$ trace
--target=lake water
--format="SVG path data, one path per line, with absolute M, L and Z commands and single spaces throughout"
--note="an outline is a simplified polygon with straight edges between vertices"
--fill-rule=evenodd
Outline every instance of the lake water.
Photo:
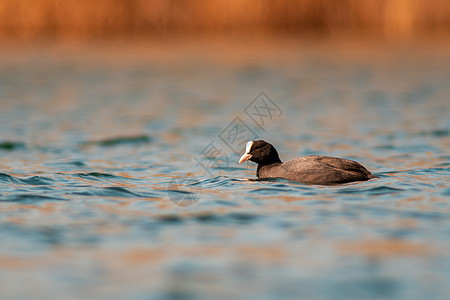
M 349 43 L 211 43 L 197 44 L 134 45 L 30 46 L 3 48 L 0 63 L 0 292 L 1 299 L 78 299 L 85 297 L 104 299 L 410 299 L 449 299 L 450 293 L 450 45 L 357 45 Z M 251 138 L 265 139 L 275 145 L 283 161 L 312 153 L 356 159 L 380 178 L 369 181 L 330 186 L 313 186 L 281 180 L 255 181 L 255 164 L 237 164 L 243 142 Z

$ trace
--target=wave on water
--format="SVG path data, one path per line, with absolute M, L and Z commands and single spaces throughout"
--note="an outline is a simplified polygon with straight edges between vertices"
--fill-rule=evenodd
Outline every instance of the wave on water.
M 72 167 L 84 167 L 88 165 L 85 162 L 77 160 L 75 160 L 73 161 L 56 162 L 52 162 L 44 163 L 44 165 L 49 166 L 60 166 L 65 167 L 63 166 Z
M 50 185 L 55 183 L 56 182 L 52 179 L 47 177 L 37 176 L 33 176 L 25 178 L 22 179 L 5 173 L 0 173 L 0 182 L 17 184 L 22 185 Z
M 0 150 L 4 150 L 9 151 L 25 149 L 26 147 L 25 143 L 21 142 L 9 141 L 2 141 L 4 142 L 0 142 Z
M 224 214 L 211 212 L 203 212 L 190 214 L 184 216 L 176 215 L 168 214 L 170 215 L 162 215 L 155 217 L 159 222 L 166 223 L 179 224 L 185 221 L 194 220 L 200 223 L 220 223 L 224 224 L 229 223 L 236 223 L 241 225 L 251 223 L 261 218 L 261 215 L 253 213 L 245 212 L 229 212 Z
M 165 196 L 165 194 L 155 192 L 152 188 L 151 192 L 147 190 L 131 191 L 129 187 L 115 186 L 110 186 L 80 185 L 74 185 L 77 181 L 67 183 L 66 178 L 62 179 L 53 179 L 48 177 L 38 176 L 33 176 L 25 178 L 21 178 L 4 173 L 0 173 L 0 183 L 8 184 L 8 194 L 2 196 L 1 201 L 13 201 L 56 200 L 68 200 L 66 196 L 71 195 L 96 196 L 132 198 L 153 198 Z M 61 175 L 89 179 L 95 182 L 103 181 L 107 184 L 118 182 L 122 184 L 127 180 L 135 181 L 140 179 L 129 178 L 105 173 L 92 172 L 90 173 L 81 173 L 69 174 L 59 173 L 56 175 Z M 18 186 L 49 186 L 59 184 L 58 188 L 46 187 L 32 187 L 19 189 Z M 20 191 L 30 191 L 30 193 L 20 193 Z M 61 185 L 64 181 L 65 185 Z M 51 192 L 52 196 L 48 196 Z M 56 198 L 53 194 L 57 194 Z
M 18 194 L 0 195 L 0 202 L 23 202 L 32 203 L 42 201 L 65 201 L 69 200 L 69 199 L 62 197 L 58 197 L 39 194 L 31 193 L 20 193 Z
M 136 144 L 149 143 L 153 140 L 147 135 L 137 135 L 135 136 L 116 137 L 95 141 L 88 141 L 82 144 L 82 146 L 96 145 L 99 146 L 108 147 L 121 145 L 128 144 Z
M 259 189 L 254 189 L 248 192 L 248 193 L 253 194 L 272 195 L 275 195 L 289 191 L 289 189 L 281 188 L 257 188 Z
M 96 172 L 91 172 L 87 173 L 77 173 L 72 175 L 82 178 L 97 180 L 109 180 L 113 179 L 128 180 L 139 180 L 137 179 L 128 177 L 117 175 L 112 174 L 108 173 Z
M 378 187 L 364 188 L 346 188 L 336 191 L 337 194 L 357 194 L 376 195 L 380 195 L 398 193 L 406 190 L 387 186 L 376 186 Z
M 81 191 L 74 191 L 69 193 L 72 195 L 95 196 L 117 197 L 130 198 L 155 198 L 159 196 L 155 193 L 147 192 L 133 192 L 126 188 L 117 186 L 113 186 L 109 187 L 88 187 Z
M 200 186 L 206 188 L 212 188 L 216 187 L 225 186 L 231 183 L 231 182 L 230 178 L 223 176 L 218 176 L 214 177 L 202 180 L 196 182 L 190 183 L 190 185 L 195 186 Z

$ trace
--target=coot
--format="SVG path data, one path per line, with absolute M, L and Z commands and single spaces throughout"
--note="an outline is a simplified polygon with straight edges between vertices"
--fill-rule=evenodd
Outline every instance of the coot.
M 252 161 L 258 164 L 256 176 L 260 179 L 277 178 L 282 178 L 309 184 L 318 184 L 323 185 L 352 182 L 355 181 L 364 181 L 378 177 L 371 174 L 367 169 L 357 162 L 351 160 L 325 156 L 320 156 L 314 155 L 302 157 L 282 163 L 275 148 L 269 143 L 263 140 L 257 141 L 249 141 L 246 146 L 246 151 L 239 161 L 240 164 L 248 160 Z

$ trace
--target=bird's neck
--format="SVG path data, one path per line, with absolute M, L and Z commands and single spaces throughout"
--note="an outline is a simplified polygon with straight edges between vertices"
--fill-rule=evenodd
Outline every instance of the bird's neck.
M 257 170 L 256 174 L 259 179 L 259 177 L 260 171 L 262 167 L 278 163 L 283 163 L 277 155 L 276 159 L 270 160 L 271 161 L 266 161 L 258 163 Z

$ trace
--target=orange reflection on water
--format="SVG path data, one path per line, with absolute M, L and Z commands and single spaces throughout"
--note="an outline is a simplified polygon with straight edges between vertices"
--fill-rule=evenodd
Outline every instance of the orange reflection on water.
M 32 259 L 28 258 L 21 258 L 8 255 L 4 255 L 0 254 L 0 268 L 9 269 L 28 269 L 34 266 L 37 262 Z
M 431 246 L 421 243 L 412 242 L 396 239 L 386 239 L 384 240 L 367 240 L 353 241 L 337 244 L 336 248 L 341 254 L 352 255 L 354 254 L 372 257 L 408 256 L 424 256 L 433 254 L 435 251 Z
M 279 246 L 264 246 L 244 245 L 246 246 L 241 246 L 236 249 L 237 253 L 241 256 L 252 261 L 267 263 L 280 263 L 284 261 L 287 256 L 286 250 Z

